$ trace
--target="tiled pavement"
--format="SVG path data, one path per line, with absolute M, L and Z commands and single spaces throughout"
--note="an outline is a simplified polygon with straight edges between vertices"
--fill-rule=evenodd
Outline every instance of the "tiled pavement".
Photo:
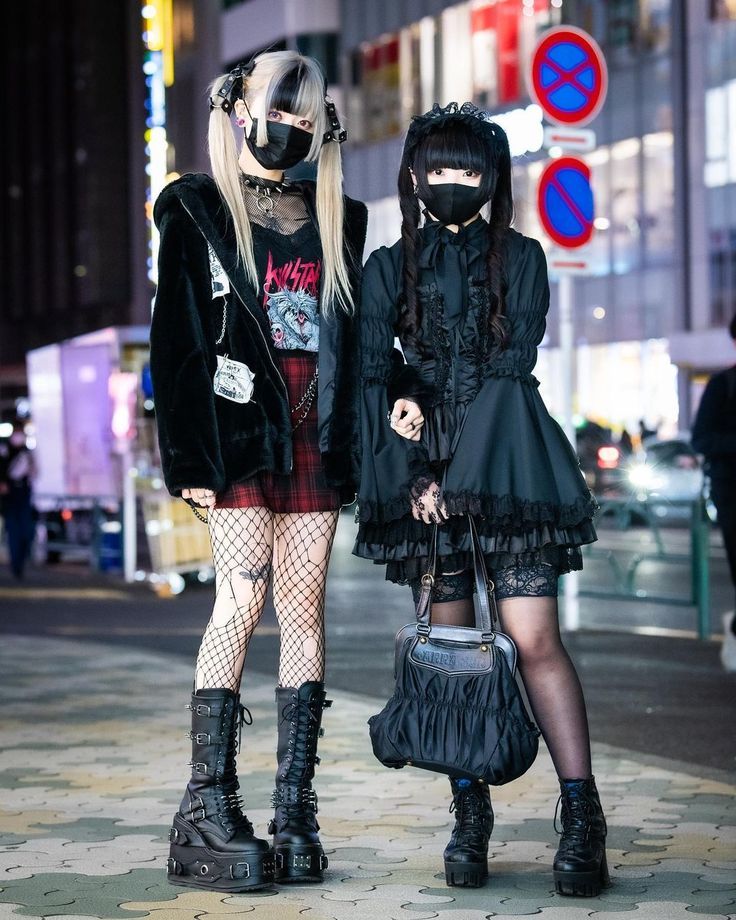
M 633 918 L 638 920 L 736 917 L 736 786 L 722 780 L 701 777 L 610 748 L 596 750 L 596 771 L 609 822 L 609 860 L 614 885 L 596 899 L 564 899 L 554 894 L 550 865 L 556 842 L 551 819 L 557 797 L 553 773 L 545 751 L 527 776 L 493 792 L 497 818 L 492 841 L 491 878 L 486 888 L 465 892 L 445 887 L 440 868 L 449 822 L 446 780 L 416 771 L 385 771 L 371 756 L 365 721 L 379 703 L 363 697 L 334 692 L 335 704 L 325 715 L 326 734 L 318 776 L 323 837 L 331 861 L 324 883 L 242 895 L 183 890 L 165 883 L 168 824 L 182 791 L 188 757 L 186 703 L 191 677 L 190 669 L 173 657 L 102 645 L 36 637 L 5 637 L 0 655 L 2 752 L 0 756 L 0 917 L 121 918 L 150 917 L 156 920 L 223 920 L 243 913 L 256 920 L 399 920 L 467 920 L 535 914 L 546 920 Z M 275 718 L 272 683 L 251 678 L 245 696 L 255 721 L 245 736 L 240 761 L 250 816 L 258 828 L 265 830 L 274 765 Z

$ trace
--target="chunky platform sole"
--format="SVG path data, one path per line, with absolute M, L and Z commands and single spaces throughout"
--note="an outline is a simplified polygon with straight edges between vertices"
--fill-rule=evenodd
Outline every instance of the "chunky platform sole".
M 484 886 L 488 879 L 488 867 L 486 861 L 452 861 L 444 860 L 446 885 L 450 887 L 461 887 L 476 888 Z
M 328 859 L 321 847 L 316 845 L 283 845 L 274 847 L 275 869 L 275 881 L 279 883 L 300 882 L 320 882 L 324 879 L 323 872 L 328 866 Z
M 567 871 L 553 870 L 555 889 L 558 894 L 567 896 L 594 897 L 598 896 L 603 888 L 611 885 L 605 853 L 599 868 L 588 871 Z
M 170 884 L 181 886 L 229 892 L 250 891 L 274 886 L 274 853 L 270 850 L 263 852 L 225 853 L 211 849 L 193 825 L 176 816 L 169 837 L 171 842 L 170 853 L 167 863 L 167 877 Z

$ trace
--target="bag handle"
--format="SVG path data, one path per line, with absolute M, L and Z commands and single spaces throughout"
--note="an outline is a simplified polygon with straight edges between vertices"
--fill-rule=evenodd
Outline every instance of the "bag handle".
M 478 596 L 478 606 L 476 612 L 476 627 L 481 629 L 483 641 L 492 642 L 494 630 L 499 628 L 499 619 L 495 595 L 495 586 L 488 576 L 475 522 L 472 515 L 468 514 L 473 560 L 473 567 L 476 591 Z M 434 524 L 432 533 L 427 571 L 422 578 L 422 587 L 416 609 L 417 631 L 420 635 L 428 636 L 431 631 L 431 598 L 435 580 L 438 534 L 438 525 Z

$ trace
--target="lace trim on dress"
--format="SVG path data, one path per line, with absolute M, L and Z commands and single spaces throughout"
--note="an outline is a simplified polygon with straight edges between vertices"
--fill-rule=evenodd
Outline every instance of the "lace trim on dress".
M 500 532 L 513 534 L 530 530 L 543 525 L 549 525 L 559 529 L 567 529 L 591 520 L 599 508 L 593 496 L 580 496 L 571 504 L 557 504 L 549 502 L 523 500 L 511 495 L 497 496 L 463 492 L 459 493 L 442 493 L 450 516 L 470 514 L 484 518 L 486 525 L 491 525 Z M 398 520 L 409 512 L 409 494 L 396 495 L 384 503 L 361 501 L 356 519 L 360 522 L 386 523 Z

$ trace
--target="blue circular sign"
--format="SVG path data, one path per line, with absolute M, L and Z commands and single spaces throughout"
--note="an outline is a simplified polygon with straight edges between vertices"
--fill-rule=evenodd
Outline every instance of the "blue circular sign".
M 560 27 L 547 32 L 540 40 L 532 57 L 530 91 L 549 119 L 558 124 L 573 125 L 587 123 L 597 114 L 605 99 L 607 88 L 607 71 L 603 54 L 594 39 L 586 33 L 573 27 Z
M 594 204 L 589 167 L 582 161 L 572 157 L 564 157 L 550 162 L 541 176 L 538 189 L 538 209 L 540 220 L 548 236 L 561 247 L 572 249 L 585 245 L 593 234 Z

